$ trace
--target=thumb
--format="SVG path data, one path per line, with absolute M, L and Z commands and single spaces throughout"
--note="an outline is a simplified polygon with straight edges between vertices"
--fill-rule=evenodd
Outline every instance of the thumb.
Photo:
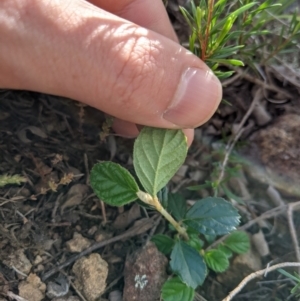
M 52 1 L 41 0 L 37 1 L 32 0 L 30 8 L 23 4 L 23 9 L 18 8 L 18 22 L 10 23 L 9 30 L 14 30 L 14 35 L 6 34 L 11 39 L 5 47 L 18 45 L 13 57 L 20 56 L 22 64 L 14 67 L 19 69 L 12 73 L 18 78 L 13 83 L 19 83 L 20 88 L 40 91 L 46 93 L 55 94 L 79 100 L 120 119 L 134 123 L 151 126 L 171 128 L 193 128 L 207 121 L 215 111 L 221 99 L 221 84 L 205 64 L 195 56 L 171 40 L 159 34 L 141 27 L 98 8 L 87 2 L 81 0 L 71 1 L 56 0 Z M 7 51 L 9 57 L 13 51 Z M 22 78 L 22 74 L 26 74 L 26 79 Z M 15 28 L 10 24 L 18 24 Z M 24 23 L 21 27 L 20 20 Z

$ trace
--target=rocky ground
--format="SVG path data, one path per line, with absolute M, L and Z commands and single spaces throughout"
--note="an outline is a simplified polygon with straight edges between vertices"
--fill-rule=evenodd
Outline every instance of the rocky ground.
M 47 300 L 59 301 L 134 300 L 150 301 L 158 299 L 160 287 L 166 277 L 167 259 L 159 253 L 150 240 L 154 233 L 163 233 L 167 226 L 153 211 L 147 212 L 136 204 L 117 209 L 102 204 L 93 193 L 89 184 L 89 171 L 97 160 L 111 160 L 132 168 L 132 141 L 124 139 L 108 132 L 105 125 L 105 116 L 100 112 L 67 99 L 25 91 L 0 91 L 0 174 L 21 175 L 25 181 L 19 185 L 10 185 L 0 188 L 0 300 L 34 301 Z M 267 79 L 267 84 L 254 73 L 238 70 L 234 77 L 224 81 L 224 97 L 231 105 L 223 103 L 210 122 L 196 130 L 196 138 L 190 149 L 186 162 L 173 179 L 169 187 L 171 191 L 181 191 L 190 201 L 208 195 L 212 192 L 207 188 L 187 193 L 186 187 L 217 178 L 229 147 L 234 143 L 235 147 L 225 170 L 225 175 L 232 175 L 223 188 L 222 195 L 234 203 L 242 215 L 241 228 L 248 232 L 252 242 L 252 249 L 248 254 L 235 257 L 228 272 L 220 274 L 211 273 L 196 295 L 196 300 L 219 301 L 246 276 L 252 272 L 275 263 L 300 260 L 297 243 L 299 238 L 300 215 L 297 209 L 300 193 L 299 183 L 300 177 L 300 72 L 288 65 L 274 65 L 261 68 Z M 234 300 L 299 300 L 289 293 L 294 284 L 276 271 L 248 285 Z M 182 41 L 186 41 L 187 28 L 178 10 L 179 1 L 169 1 L 168 6 L 171 19 Z

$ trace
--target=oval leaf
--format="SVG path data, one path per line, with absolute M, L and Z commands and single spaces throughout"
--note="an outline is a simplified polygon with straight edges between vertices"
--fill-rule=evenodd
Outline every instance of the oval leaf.
M 203 259 L 197 251 L 193 248 L 187 244 L 181 241 L 177 241 L 175 245 L 171 254 L 171 258 L 170 265 L 173 271 L 179 276 L 183 283 L 195 289 L 199 285 L 200 285 L 204 282 L 207 272 L 206 264 Z
M 211 250 L 206 252 L 204 256 L 205 261 L 208 267 L 212 270 L 216 272 L 224 272 L 229 266 L 229 262 L 228 258 L 225 253 L 221 252 L 220 250 L 213 249 Z
M 165 282 L 162 288 L 162 299 L 165 301 L 192 301 L 194 298 L 194 289 L 190 287 L 189 287 L 185 284 L 177 277 L 175 277 Z
M 170 237 L 166 235 L 162 234 L 156 234 L 158 235 L 154 235 L 151 239 L 152 242 L 154 242 L 158 250 L 165 255 L 169 255 L 171 252 L 174 245 L 174 240 Z
M 182 130 L 177 130 L 161 129 L 148 127 L 144 127 L 140 133 L 134 144 L 133 162 L 136 173 L 145 190 L 152 196 L 156 196 L 157 192 L 166 185 L 183 163 L 186 157 L 188 147 L 187 144 L 186 138 Z
M 90 178 L 90 183 L 95 193 L 100 199 L 109 204 L 115 206 L 121 206 L 131 202 L 138 198 L 136 194 L 139 190 L 139 188 L 135 180 L 131 174 L 124 168 L 118 164 L 111 162 L 103 162 L 95 164 L 91 171 Z
M 223 253 L 224 253 L 224 254 L 228 259 L 232 257 L 233 254 L 231 250 L 225 246 L 221 244 L 216 248 Z
M 239 223 L 240 216 L 234 206 L 230 203 L 226 201 L 222 198 L 216 197 L 208 197 L 203 199 L 196 202 L 188 211 L 185 218 L 184 223 L 189 226 L 197 230 L 201 233 L 205 235 L 221 235 L 226 234 L 234 230 Z
M 249 237 L 246 232 L 241 231 L 238 231 L 234 232 L 227 237 L 224 242 L 224 245 L 232 251 L 236 253 L 241 254 L 246 253 L 250 248 L 250 242 Z

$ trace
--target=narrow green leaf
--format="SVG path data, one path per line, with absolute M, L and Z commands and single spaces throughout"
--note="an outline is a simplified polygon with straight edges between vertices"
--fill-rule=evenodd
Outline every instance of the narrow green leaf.
M 228 258 L 224 253 L 219 250 L 215 249 L 214 249 L 207 251 L 204 256 L 205 261 L 208 267 L 212 270 L 216 272 L 224 272 L 229 266 L 229 262 Z
M 234 230 L 239 223 L 239 219 L 240 217 L 237 211 L 233 205 L 222 198 L 216 197 L 208 197 L 203 199 L 196 202 L 188 211 L 185 218 L 184 223 L 190 227 L 197 229 L 201 233 L 207 235 L 219 235 L 226 234 Z
M 230 16 L 226 21 L 215 42 L 215 44 L 213 48 L 213 51 L 216 50 L 224 39 L 231 29 L 236 19 L 236 16 Z
M 171 258 L 170 265 L 172 269 L 180 278 L 184 283 L 194 289 L 203 283 L 205 279 L 207 273 L 207 269 L 205 263 L 203 259 L 197 251 L 187 244 L 181 241 L 177 241 L 175 245 L 171 254 Z
M 226 238 L 224 242 L 224 245 L 234 252 L 240 254 L 246 253 L 249 249 L 250 248 L 250 244 L 249 237 L 246 232 L 240 231 L 235 231 Z
M 151 241 L 155 243 L 156 246 L 160 252 L 166 255 L 168 255 L 170 254 L 175 243 L 173 239 L 166 235 L 160 234 L 156 234 L 158 235 L 154 235 L 151 239 Z
M 179 277 L 174 277 L 165 282 L 162 288 L 162 299 L 165 301 L 192 301 L 194 298 L 194 289 L 190 287 L 189 287 L 178 278 Z
M 238 66 L 244 66 L 244 64 L 241 60 L 231 59 L 213 59 L 211 60 L 215 63 L 219 63 L 227 65 Z
M 138 198 L 136 193 L 140 190 L 135 180 L 131 174 L 124 168 L 118 164 L 111 162 L 103 162 L 95 164 L 91 171 L 90 176 L 90 183 L 95 193 L 100 199 L 109 204 L 115 206 L 121 206 L 131 202 Z
M 187 209 L 187 205 L 186 201 L 184 197 L 178 193 L 170 193 L 168 196 L 168 203 L 167 210 L 177 221 L 181 221 L 184 217 L 186 213 Z
M 193 18 L 185 8 L 181 6 L 179 6 L 179 8 L 182 14 L 187 22 L 191 29 L 194 27 L 192 22 L 194 21 Z
M 187 187 L 186 189 L 190 190 L 191 191 L 198 191 L 206 188 L 210 188 L 211 186 L 211 182 L 209 181 L 205 181 L 205 184 L 196 185 Z
M 222 190 L 223 190 L 226 195 L 226 196 L 228 199 L 232 199 L 236 201 L 237 203 L 242 204 L 244 205 L 245 203 L 242 198 L 241 198 L 236 195 L 229 189 L 228 189 L 226 185 L 221 185 Z
M 230 14 L 228 17 L 235 16 L 237 17 L 238 16 L 244 12 L 245 12 L 255 5 L 259 3 L 257 2 L 252 2 L 250 3 L 249 3 L 239 8 Z
M 278 273 L 279 272 L 289 278 L 295 281 L 295 282 L 299 282 L 300 279 L 298 275 L 293 276 L 293 275 L 282 269 L 278 269 Z
M 174 175 L 185 160 L 188 148 L 186 138 L 182 130 L 159 129 L 159 128 L 144 127 L 136 140 L 134 145 L 133 162 L 136 173 L 145 190 L 152 196 L 155 196 L 160 189 L 165 186 Z

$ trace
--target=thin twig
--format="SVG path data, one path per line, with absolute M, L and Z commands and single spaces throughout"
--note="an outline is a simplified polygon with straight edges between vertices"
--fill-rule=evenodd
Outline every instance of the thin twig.
M 235 68 L 231 67 L 234 71 L 241 75 L 241 77 L 251 82 L 260 86 L 265 89 L 278 93 L 280 93 L 284 95 L 289 99 L 293 99 L 295 97 L 288 92 L 275 86 L 271 85 L 268 84 L 261 80 L 257 78 L 252 76 L 244 71 L 238 68 Z
M 17 295 L 10 291 L 7 292 L 7 297 L 8 297 L 14 300 L 19 301 L 28 301 L 28 300 Z
M 235 74 L 229 78 L 221 82 L 223 87 L 226 87 L 235 82 L 241 77 L 241 74 L 237 73 Z
M 287 262 L 278 264 L 272 266 L 252 273 L 243 279 L 240 283 L 235 289 L 231 291 L 227 297 L 222 300 L 223 301 L 229 301 L 242 290 L 247 283 L 256 278 L 264 275 L 269 272 L 271 272 L 280 268 L 287 267 L 300 267 L 300 263 L 298 262 Z
M 152 228 L 153 224 L 155 221 L 157 217 L 154 216 L 143 223 L 143 225 L 138 225 L 133 227 L 124 233 L 104 241 L 97 242 L 95 243 L 91 246 L 80 253 L 73 256 L 61 264 L 55 267 L 46 273 L 44 274 L 42 278 L 43 282 L 57 272 L 64 268 L 68 266 L 80 258 L 89 254 L 103 247 L 121 240 L 127 239 L 145 232 Z
M 221 165 L 221 170 L 218 178 L 216 182 L 216 186 L 217 188 L 223 179 L 225 173 L 225 169 L 227 165 L 230 155 L 236 143 L 240 137 L 243 132 L 243 127 L 248 118 L 253 111 L 258 102 L 261 100 L 262 96 L 262 90 L 260 87 L 256 92 L 253 100 L 249 108 L 241 121 L 238 126 L 236 132 L 228 142 L 226 146 L 226 152 L 225 156 Z
M 242 226 L 236 229 L 240 231 L 241 231 L 245 230 L 249 228 L 253 225 L 260 221 L 278 216 L 280 214 L 281 214 L 288 209 L 288 206 L 292 205 L 293 207 L 294 208 L 300 206 L 300 201 L 298 201 L 296 202 L 276 207 L 270 210 L 251 220 Z M 215 247 L 219 244 L 223 242 L 230 234 L 226 235 L 217 240 L 206 249 L 206 251 L 211 249 Z
M 77 294 L 82 300 L 83 301 L 87 301 L 87 300 L 83 295 L 80 290 L 76 287 L 74 283 L 70 280 L 70 284 Z
M 28 275 L 19 270 L 14 266 L 10 267 L 18 274 L 26 278 Z

